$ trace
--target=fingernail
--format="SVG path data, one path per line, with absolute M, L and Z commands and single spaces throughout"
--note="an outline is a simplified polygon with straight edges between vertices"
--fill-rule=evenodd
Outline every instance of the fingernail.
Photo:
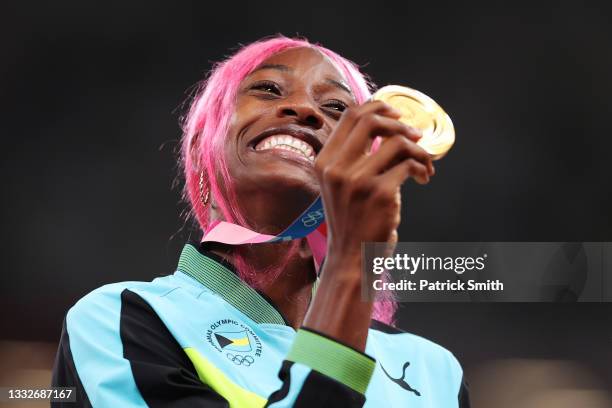
M 413 127 L 415 126 L 409 125 L 404 123 L 404 124 L 410 133 L 420 139 L 421 137 L 422 139 L 422 132 L 419 128 Z
M 396 108 L 390 105 L 389 105 L 391 109 L 391 112 L 398 116 L 402 116 L 403 113 L 399 110 Z

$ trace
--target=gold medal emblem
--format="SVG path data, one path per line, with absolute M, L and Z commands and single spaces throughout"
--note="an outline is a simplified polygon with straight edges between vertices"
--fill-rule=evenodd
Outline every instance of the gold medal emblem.
M 441 159 L 450 149 L 454 143 L 455 139 L 455 133 L 453 124 L 450 118 L 438 104 L 432 99 L 426 95 L 416 90 L 402 86 L 392 85 L 381 87 L 372 97 L 373 100 L 380 100 L 390 105 L 401 112 L 402 116 L 398 120 L 408 125 L 420 129 L 423 137 L 416 143 L 430 154 L 433 160 Z

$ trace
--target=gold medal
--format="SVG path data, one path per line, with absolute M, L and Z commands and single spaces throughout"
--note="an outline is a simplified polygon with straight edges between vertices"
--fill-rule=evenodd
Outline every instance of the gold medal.
M 394 108 L 403 113 L 399 120 L 408 125 L 422 130 L 422 138 L 416 143 L 430 154 L 433 160 L 441 159 L 450 149 L 454 143 L 455 139 L 455 134 L 454 127 L 450 118 L 438 104 L 432 99 L 426 95 L 416 90 L 402 86 L 392 85 L 381 87 L 372 97 L 373 100 L 380 100 L 390 105 Z

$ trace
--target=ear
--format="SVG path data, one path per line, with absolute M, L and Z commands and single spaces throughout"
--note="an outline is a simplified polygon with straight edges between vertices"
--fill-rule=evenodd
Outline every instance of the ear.
M 209 220 L 213 221 L 214 220 L 223 220 L 223 216 L 213 196 L 213 194 L 210 194 L 210 201 L 208 207 L 209 216 Z
M 197 154 L 199 150 L 198 146 L 200 138 L 199 132 L 196 132 L 191 138 L 189 142 L 188 153 L 190 157 L 193 168 L 197 169 L 201 168 L 200 158 L 198 154 Z

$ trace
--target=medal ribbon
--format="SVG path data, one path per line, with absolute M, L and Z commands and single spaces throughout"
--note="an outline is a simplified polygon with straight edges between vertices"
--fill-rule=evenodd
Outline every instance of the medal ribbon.
M 271 235 L 258 233 L 247 228 L 225 221 L 216 221 L 211 224 L 205 233 L 201 242 L 216 242 L 231 245 L 253 244 L 262 243 L 284 242 L 300 238 L 306 237 L 314 258 L 316 270 L 318 272 L 325 256 L 327 241 L 327 231 L 323 206 L 322 199 L 320 195 L 306 210 L 283 231 L 277 235 Z

